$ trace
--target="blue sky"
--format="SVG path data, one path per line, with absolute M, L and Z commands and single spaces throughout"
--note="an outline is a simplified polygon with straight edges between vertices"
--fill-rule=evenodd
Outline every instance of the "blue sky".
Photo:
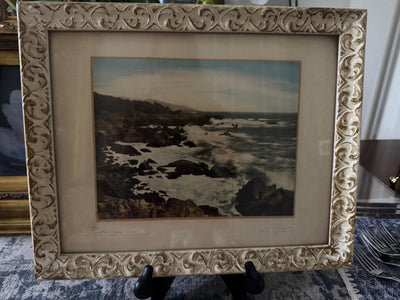
M 300 62 L 203 60 L 150 59 L 92 58 L 93 78 L 93 90 L 99 93 L 141 100 L 152 99 L 180 105 L 185 105 L 199 110 L 208 111 L 272 112 L 297 112 L 300 71 Z

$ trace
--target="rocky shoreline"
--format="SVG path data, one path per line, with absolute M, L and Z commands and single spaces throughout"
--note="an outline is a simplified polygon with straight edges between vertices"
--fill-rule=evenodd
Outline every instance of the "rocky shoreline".
M 237 211 L 246 216 L 289 216 L 293 215 L 294 205 L 294 192 L 286 190 L 282 188 L 278 188 L 274 185 L 267 186 L 261 178 L 256 177 L 243 186 L 238 192 L 236 200 L 239 203 L 235 206 Z
M 177 160 L 166 165 L 154 168 L 155 160 L 148 159 L 140 163 L 135 157 L 152 151 L 147 148 L 137 149 L 133 146 L 122 143 L 143 143 L 148 147 L 161 147 L 174 146 L 191 148 L 196 147 L 195 143 L 187 139 L 182 126 L 189 124 L 203 125 L 209 122 L 211 115 L 174 111 L 157 103 L 152 103 L 141 101 L 131 101 L 114 97 L 101 95 L 94 93 L 96 117 L 95 123 L 98 213 L 99 219 L 148 218 L 173 217 L 191 217 L 220 216 L 217 208 L 206 205 L 197 205 L 190 199 L 183 200 L 169 197 L 164 191 L 151 191 L 146 185 L 134 177 L 138 175 L 143 176 L 165 176 L 169 179 L 175 179 L 185 175 L 203 175 L 215 178 L 225 176 L 234 176 L 234 172 L 224 167 L 214 166 L 210 168 L 204 163 L 197 163 L 187 160 Z M 119 154 L 124 154 L 132 157 L 127 164 L 121 166 L 105 154 L 107 149 Z
M 137 160 L 132 165 L 124 166 L 115 165 L 111 160 L 97 168 L 97 181 L 98 209 L 99 217 L 103 219 L 126 218 L 148 218 L 171 217 L 190 217 L 221 216 L 216 207 L 205 205 L 197 205 L 190 199 L 183 200 L 169 197 L 164 190 L 152 191 L 143 183 L 139 180 L 133 177 L 137 175 L 146 176 L 165 176 L 169 179 L 175 179 L 185 175 L 204 175 L 213 178 L 219 178 L 227 176 L 234 176 L 233 172 L 224 167 L 214 166 L 210 168 L 204 163 L 196 163 L 186 160 L 178 160 L 167 165 L 155 168 L 151 165 L 155 162 L 147 160 L 139 164 Z M 121 182 L 126 183 L 121 186 Z
M 235 178 L 237 170 L 232 166 L 210 165 L 185 159 L 176 160 L 163 165 L 158 164 L 155 157 L 144 160 L 141 155 L 152 152 L 151 148 L 156 148 L 172 146 L 191 148 L 198 147 L 193 141 L 188 140 L 183 126 L 190 124 L 201 125 L 208 124 L 213 115 L 188 112 L 174 111 L 160 104 L 141 101 L 131 101 L 124 99 L 101 95 L 94 93 L 96 117 L 95 124 L 98 214 L 99 219 L 152 218 L 181 217 L 201 217 L 222 216 L 217 207 L 206 205 L 197 205 L 193 199 L 178 199 L 170 196 L 163 190 L 151 190 L 146 183 L 140 181 L 138 176 L 144 176 L 169 179 L 172 185 L 174 180 L 186 175 L 201 176 L 206 176 L 210 178 Z M 293 215 L 293 192 L 266 185 L 260 178 L 253 178 L 237 192 L 235 207 L 238 212 L 244 216 L 277 215 Z M 107 154 L 111 151 L 116 154 L 127 155 L 131 158 L 121 165 L 113 157 Z M 135 147 L 127 143 L 145 144 L 145 147 Z

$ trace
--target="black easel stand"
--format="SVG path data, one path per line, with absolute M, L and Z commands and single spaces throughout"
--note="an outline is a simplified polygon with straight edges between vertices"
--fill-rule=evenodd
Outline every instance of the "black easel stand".
M 247 299 L 246 295 L 247 293 L 254 294 L 258 294 L 263 291 L 265 284 L 263 278 L 257 271 L 251 261 L 245 262 L 245 274 L 220 275 L 231 292 L 233 300 L 243 300 Z M 153 277 L 153 266 L 147 265 L 144 269 L 142 274 L 138 279 L 134 287 L 134 295 L 140 299 L 145 299 L 151 297 L 152 300 L 163 300 L 169 289 L 175 277 Z

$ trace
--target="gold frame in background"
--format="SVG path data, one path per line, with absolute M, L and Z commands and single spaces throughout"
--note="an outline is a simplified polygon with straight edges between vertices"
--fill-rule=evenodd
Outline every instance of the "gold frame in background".
M 27 176 L 2 176 L 0 179 L 0 234 L 30 234 L 29 208 L 27 189 Z M 15 66 L 19 65 L 18 43 L 17 30 L 17 21 L 16 16 L 10 16 L 0 21 L 0 65 Z

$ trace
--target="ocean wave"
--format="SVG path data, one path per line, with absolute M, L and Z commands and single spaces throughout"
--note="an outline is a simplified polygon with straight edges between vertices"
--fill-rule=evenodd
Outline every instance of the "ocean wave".
M 136 178 L 149 189 L 155 191 L 162 191 L 171 198 L 175 198 L 183 200 L 189 199 L 193 201 L 198 205 L 209 205 L 218 208 L 220 213 L 224 215 L 240 215 L 236 210 L 233 204 L 237 192 L 245 182 L 245 178 L 211 178 L 203 175 L 199 176 L 189 175 L 183 175 L 180 177 L 172 180 L 168 179 L 164 176 L 159 177 L 137 176 Z M 138 194 L 143 192 L 134 190 L 132 191 Z
M 136 194 L 152 191 L 159 192 L 166 197 L 175 198 L 183 200 L 190 199 L 198 205 L 208 205 L 218 208 L 223 215 L 239 215 L 234 206 L 237 192 L 248 182 L 256 177 L 260 178 L 268 185 L 276 184 L 276 186 L 289 190 L 294 190 L 295 182 L 295 159 L 296 139 L 289 134 L 296 134 L 279 128 L 275 138 L 271 133 L 272 129 L 262 130 L 271 126 L 284 127 L 290 122 L 280 121 L 273 124 L 267 123 L 272 121 L 268 119 L 259 120 L 237 119 L 232 118 L 220 120 L 212 119 L 212 125 L 203 126 L 187 125 L 183 128 L 185 132 L 186 140 L 192 142 L 194 146 L 188 147 L 183 144 L 161 147 L 149 147 L 144 143 L 128 143 L 116 142 L 117 144 L 133 146 L 141 154 L 132 156 L 127 154 L 116 153 L 108 146 L 105 152 L 107 159 L 111 160 L 113 164 L 128 166 L 137 168 L 141 163 L 150 160 L 153 171 L 179 160 L 186 160 L 196 163 L 205 163 L 210 169 L 214 166 L 224 167 L 233 172 L 236 176 L 227 178 L 214 178 L 204 175 L 183 174 L 176 178 L 170 178 L 166 172 L 158 172 L 151 175 L 134 175 L 145 186 L 145 190 L 131 189 Z M 281 132 L 289 132 L 283 136 Z
M 207 130 L 205 125 L 202 127 L 194 125 L 188 125 L 184 127 L 184 129 L 187 135 L 187 139 L 192 141 L 196 143 L 204 143 L 212 145 L 226 145 L 231 143 L 233 138 L 242 139 L 248 139 L 250 143 L 252 137 L 247 134 L 239 132 L 230 132 L 223 130 Z
M 119 165 L 129 164 L 129 160 L 133 159 L 137 160 L 139 164 L 146 161 L 150 159 L 154 160 L 156 166 L 165 166 L 171 162 L 183 159 L 190 160 L 196 163 L 206 162 L 200 158 L 196 158 L 195 155 L 196 151 L 195 148 L 181 147 L 176 145 L 165 147 L 147 147 L 145 143 L 132 143 L 116 142 L 116 144 L 127 145 L 131 146 L 138 150 L 142 154 L 135 156 L 131 156 L 127 154 L 121 154 L 111 150 L 109 146 L 105 152 L 105 153 L 109 158 L 113 158 L 115 163 Z M 146 151 L 142 150 L 146 149 Z
M 285 127 L 289 126 L 289 123 L 284 121 L 276 121 L 272 119 L 253 119 L 255 118 L 239 119 L 229 118 L 221 120 L 220 119 L 210 118 L 211 124 L 209 125 L 204 125 L 205 128 L 225 129 L 246 128 L 268 128 L 281 127 Z
M 247 152 L 242 152 L 238 151 L 234 147 L 230 147 L 229 144 L 218 144 L 206 142 L 202 142 L 198 141 L 197 145 L 198 147 L 192 149 L 196 151 L 193 153 L 194 157 L 198 159 L 203 160 L 203 162 L 220 166 L 226 167 L 237 172 L 241 172 L 249 165 L 251 165 L 257 162 L 258 158 L 252 154 Z

